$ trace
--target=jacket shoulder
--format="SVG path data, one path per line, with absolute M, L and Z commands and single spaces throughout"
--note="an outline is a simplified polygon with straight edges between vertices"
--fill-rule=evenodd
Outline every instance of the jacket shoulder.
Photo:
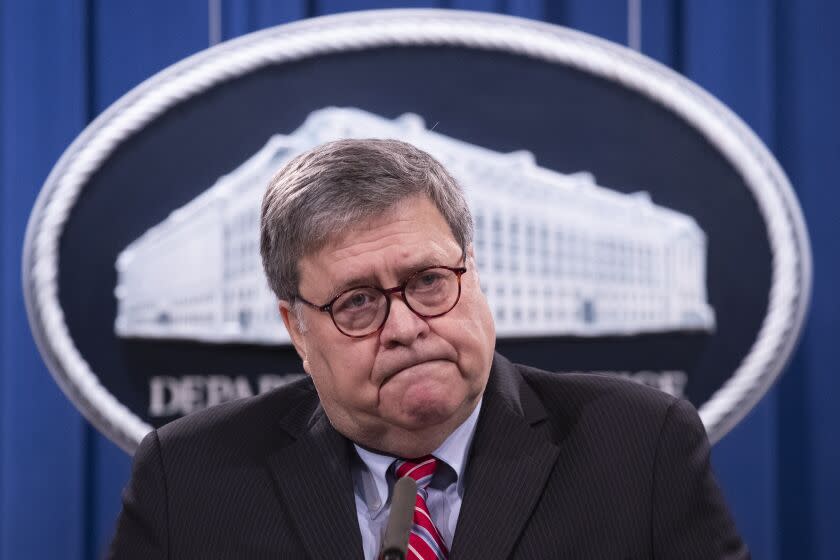
M 662 391 L 625 379 L 605 374 L 575 373 L 561 373 L 549 372 L 528 366 L 516 364 L 516 368 L 525 382 L 538 396 L 549 416 L 562 417 L 565 422 L 571 421 L 580 426 L 599 426 L 604 429 L 612 429 L 618 432 L 634 431 L 644 433 L 655 438 L 668 415 L 673 413 L 673 409 L 688 410 L 696 417 L 696 413 L 689 403 Z
M 206 455 L 210 449 L 215 453 L 240 453 L 248 448 L 261 449 L 270 441 L 274 446 L 292 441 L 305 429 L 312 418 L 320 408 L 320 402 L 310 378 L 306 377 L 260 395 L 228 402 L 195 412 L 165 425 L 156 431 L 162 449 L 178 449 L 180 453 Z
M 595 399 L 615 399 L 632 405 L 666 409 L 672 405 L 677 398 L 665 392 L 627 379 L 602 373 L 581 373 L 551 372 L 520 364 L 514 364 L 527 383 L 548 398 L 557 398 L 587 401 Z

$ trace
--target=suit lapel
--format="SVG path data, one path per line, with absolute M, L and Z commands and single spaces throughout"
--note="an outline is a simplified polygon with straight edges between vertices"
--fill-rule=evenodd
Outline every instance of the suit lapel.
M 540 424 L 544 424 L 546 415 L 539 400 L 508 361 L 497 354 L 486 390 L 465 476 L 465 494 L 451 551 L 451 559 L 505 558 L 509 556 L 517 539 L 524 528 L 542 492 L 559 452 L 558 447 L 550 441 Z
M 269 457 L 269 465 L 284 500 L 288 506 L 285 511 L 292 519 L 311 558 L 339 558 L 362 559 L 362 544 L 355 506 L 352 479 L 349 466 L 349 446 L 345 438 L 332 428 L 325 414 L 319 409 L 311 428 L 294 443 Z

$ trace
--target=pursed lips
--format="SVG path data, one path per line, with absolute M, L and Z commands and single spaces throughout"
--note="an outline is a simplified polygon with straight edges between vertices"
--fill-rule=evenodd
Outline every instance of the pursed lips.
M 396 375 L 404 371 L 419 365 L 437 361 L 452 361 L 447 357 L 442 357 L 434 356 L 436 357 L 431 357 L 412 360 L 404 362 L 393 368 L 389 368 L 389 372 L 384 376 L 382 378 L 382 384 L 386 383 Z

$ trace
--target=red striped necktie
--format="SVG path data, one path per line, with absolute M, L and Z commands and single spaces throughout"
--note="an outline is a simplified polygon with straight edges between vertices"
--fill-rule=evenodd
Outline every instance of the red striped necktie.
M 444 560 L 448 558 L 448 550 L 440 534 L 431 519 L 426 502 L 427 494 L 427 488 L 436 470 L 438 461 L 435 457 L 428 455 L 421 458 L 403 461 L 398 459 L 395 463 L 396 467 L 395 473 L 398 479 L 407 476 L 416 480 L 418 491 L 415 503 L 413 524 L 409 538 L 407 559 L 428 560 Z

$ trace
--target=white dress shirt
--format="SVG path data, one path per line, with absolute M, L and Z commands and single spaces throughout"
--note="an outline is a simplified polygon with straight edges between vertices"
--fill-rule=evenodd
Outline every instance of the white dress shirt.
M 431 516 L 447 547 L 451 548 L 464 493 L 464 472 L 481 405 L 480 400 L 473 412 L 432 454 L 439 460 L 438 467 L 428 489 L 427 505 Z M 378 556 L 390 511 L 391 493 L 396 480 L 391 466 L 397 457 L 376 453 L 354 444 L 358 456 L 352 465 L 356 509 L 361 533 L 365 560 L 375 560 Z

